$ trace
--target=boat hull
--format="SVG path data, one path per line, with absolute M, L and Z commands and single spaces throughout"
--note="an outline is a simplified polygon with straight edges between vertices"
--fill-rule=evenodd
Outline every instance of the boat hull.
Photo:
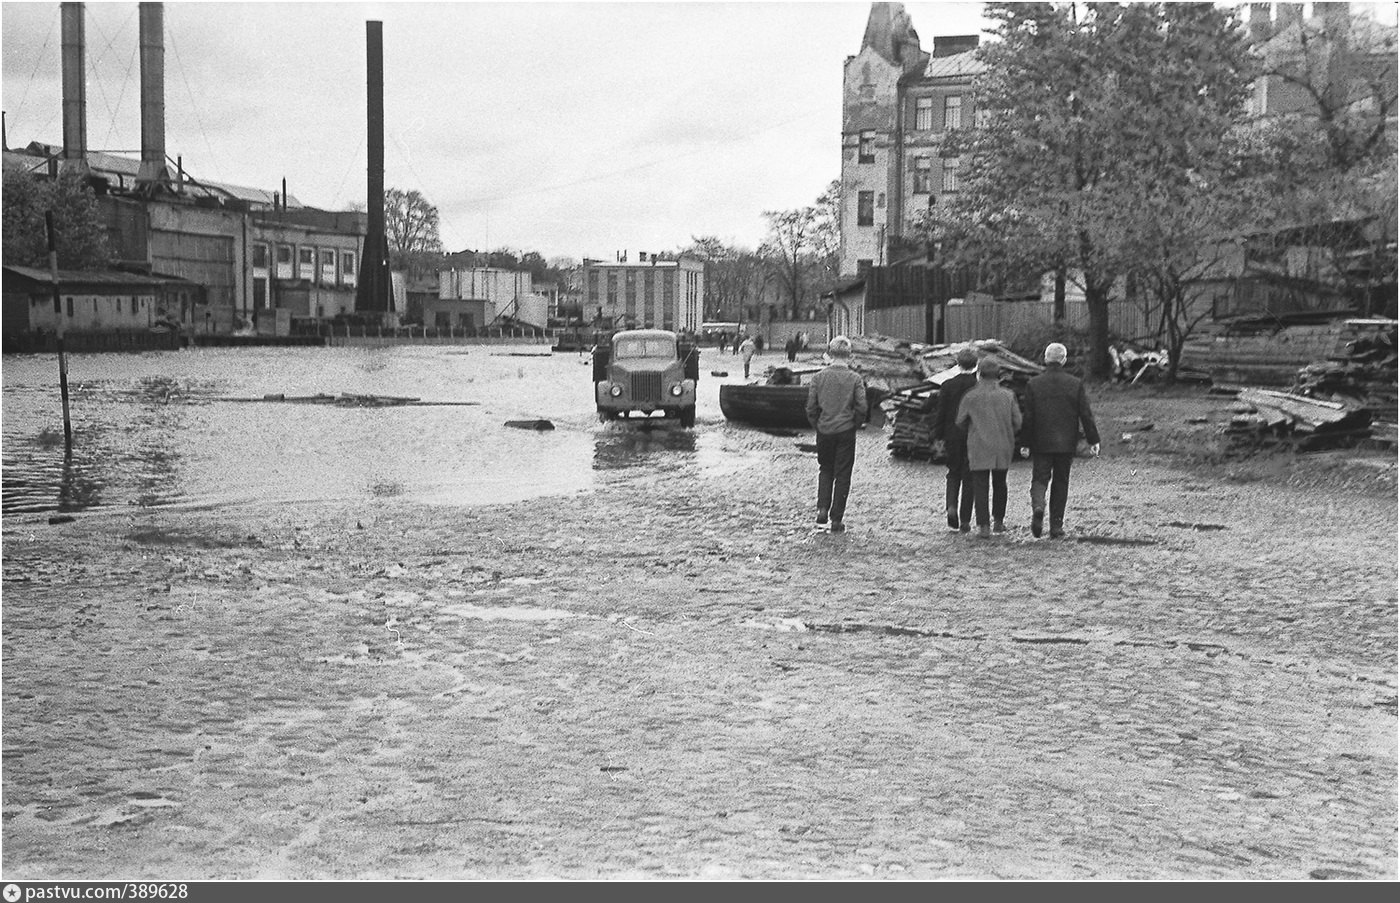
M 721 410 L 727 420 L 759 427 L 811 429 L 806 415 L 807 385 L 728 384 L 720 386 L 719 397 Z M 875 419 L 879 404 L 885 394 L 878 389 L 867 387 L 867 396 L 871 419 Z

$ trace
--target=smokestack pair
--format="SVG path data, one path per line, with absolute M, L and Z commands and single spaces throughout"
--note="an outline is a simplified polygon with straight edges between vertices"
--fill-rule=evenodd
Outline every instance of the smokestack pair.
M 141 164 L 137 177 L 137 185 L 167 184 L 170 179 L 165 158 L 164 77 L 163 58 L 163 8 L 161 3 L 144 2 L 139 4 L 139 32 L 141 95 Z M 84 3 L 65 2 L 61 4 L 62 56 L 63 158 L 66 166 L 83 172 L 87 171 L 86 92 Z

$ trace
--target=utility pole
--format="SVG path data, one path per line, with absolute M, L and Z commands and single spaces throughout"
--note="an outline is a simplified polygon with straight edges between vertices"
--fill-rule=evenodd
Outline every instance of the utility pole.
M 47 210 L 45 214 L 50 274 L 52 279 L 53 305 L 57 323 L 56 331 L 65 443 L 65 454 L 72 455 L 72 436 L 65 348 L 65 322 L 58 273 L 56 243 L 56 234 L 53 210 Z

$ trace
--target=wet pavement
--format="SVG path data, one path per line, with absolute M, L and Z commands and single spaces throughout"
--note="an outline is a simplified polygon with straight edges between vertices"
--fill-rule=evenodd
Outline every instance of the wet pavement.
M 421 505 L 400 498 L 91 512 L 57 526 L 40 514 L 5 517 L 3 869 L 7 880 L 82 878 L 1217 879 L 1396 879 L 1396 500 L 1394 491 L 1339 493 L 1173 471 L 1114 447 L 1076 465 L 1066 541 L 1032 540 L 1026 525 L 1028 469 L 1013 466 L 1010 533 L 985 542 L 948 531 L 930 505 L 942 490 L 942 467 L 891 460 L 875 430 L 861 433 L 848 533 L 831 536 L 810 524 L 816 462 L 791 438 L 745 433 L 758 463 L 718 475 L 682 468 L 670 478 L 494 506 Z

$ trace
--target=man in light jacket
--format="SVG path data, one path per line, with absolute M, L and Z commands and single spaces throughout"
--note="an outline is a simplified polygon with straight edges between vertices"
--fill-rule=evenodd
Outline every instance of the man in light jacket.
M 1015 394 L 999 385 L 1000 365 L 996 359 L 984 356 L 977 365 L 978 383 L 963 395 L 956 420 L 957 425 L 966 430 L 968 466 L 972 475 L 974 502 L 979 538 L 989 538 L 993 532 L 1005 532 L 1004 519 L 1007 503 L 1007 473 L 1014 455 L 1016 435 L 1022 424 L 1022 415 Z
M 1063 370 L 1068 350 L 1061 343 L 1050 343 L 1044 351 L 1045 371 L 1028 381 L 1025 397 L 1024 441 L 1032 461 L 1031 501 L 1032 505 L 1032 533 L 1036 538 L 1042 535 L 1046 510 L 1046 492 L 1049 488 L 1050 538 L 1062 538 L 1071 467 L 1078 444 L 1081 427 L 1091 455 L 1098 456 L 1100 439 L 1083 381 Z
M 848 366 L 852 345 L 849 337 L 837 336 L 828 343 L 829 366 L 810 380 L 806 405 L 807 418 L 815 430 L 819 470 L 817 524 L 830 523 L 830 532 L 844 532 L 844 514 L 847 504 L 856 448 L 856 430 L 865 426 L 869 411 L 864 379 Z

